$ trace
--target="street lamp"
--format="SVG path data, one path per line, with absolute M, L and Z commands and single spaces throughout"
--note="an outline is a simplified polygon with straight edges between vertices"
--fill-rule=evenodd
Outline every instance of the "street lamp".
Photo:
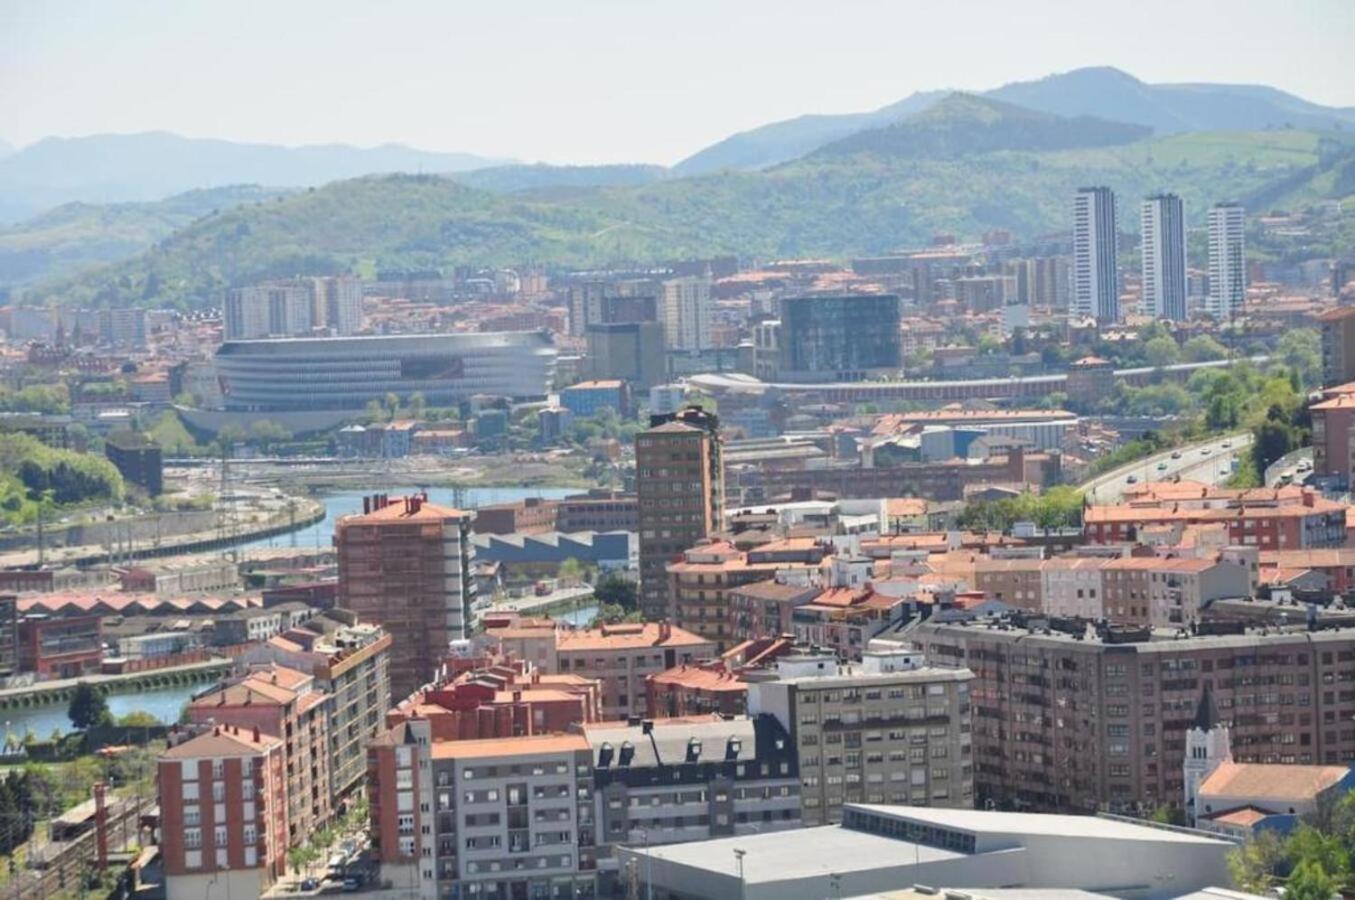
M 735 856 L 738 870 L 739 884 L 739 894 L 740 900 L 746 900 L 746 885 L 744 871 L 744 858 L 747 851 L 734 847 L 733 852 Z

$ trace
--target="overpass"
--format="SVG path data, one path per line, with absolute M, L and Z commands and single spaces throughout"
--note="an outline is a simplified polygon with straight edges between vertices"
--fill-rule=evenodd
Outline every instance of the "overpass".
M 987 379 L 950 380 L 916 380 L 806 383 L 782 382 L 764 382 L 751 376 L 734 373 L 709 373 L 687 377 L 687 384 L 717 396 L 725 394 L 760 394 L 772 389 L 789 397 L 813 395 L 823 402 L 842 402 L 857 403 L 884 400 L 901 400 L 940 403 L 977 399 L 1010 399 L 1039 397 L 1066 390 L 1067 373 Z M 1241 360 L 1224 359 L 1156 367 L 1143 367 L 1115 370 L 1114 379 L 1135 386 L 1141 386 L 1161 377 L 1184 381 L 1198 370 L 1225 368 Z M 1245 358 L 1249 363 L 1262 364 L 1270 359 L 1265 354 Z

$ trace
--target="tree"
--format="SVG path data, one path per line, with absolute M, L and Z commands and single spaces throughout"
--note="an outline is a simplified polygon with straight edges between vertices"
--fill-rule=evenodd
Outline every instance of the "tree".
M 1277 873 L 1285 861 L 1285 844 L 1274 831 L 1262 831 L 1245 844 L 1229 853 L 1227 863 L 1234 885 L 1238 890 L 1253 893 L 1264 893 L 1273 885 Z
M 1147 341 L 1144 345 L 1144 357 L 1149 366 L 1160 367 L 1176 364 L 1180 358 L 1180 349 L 1176 343 L 1171 337 L 1163 335 Z
M 267 419 L 262 419 L 252 422 L 250 429 L 251 437 L 266 454 L 275 444 L 287 441 L 292 438 L 291 432 L 277 422 Z
M 400 409 L 400 401 L 398 395 L 393 392 L 389 392 L 385 395 L 384 402 L 384 407 L 387 413 L 387 416 L 390 421 L 394 421 L 398 416 Z
M 426 400 L 422 392 L 416 392 L 411 394 L 408 404 L 410 418 L 417 420 L 423 420 L 427 410 L 427 405 Z
M 1182 356 L 1186 362 L 1199 362 L 1226 358 L 1228 352 L 1226 347 L 1211 336 L 1205 335 L 1198 335 L 1187 340 L 1182 347 Z
M 1330 900 L 1334 897 L 1338 896 L 1336 882 L 1316 860 L 1308 860 L 1298 864 L 1285 883 L 1284 900 Z
M 626 610 L 634 610 L 638 604 L 637 586 L 634 582 L 610 573 L 601 578 L 594 587 L 594 595 L 601 606 L 614 605 Z
M 569 557 L 559 567 L 557 574 L 559 581 L 565 585 L 576 585 L 581 582 L 586 574 L 586 568 L 577 558 Z
M 1268 419 L 1256 429 L 1253 455 L 1258 471 L 1263 472 L 1271 465 L 1293 449 L 1291 430 L 1287 425 L 1272 419 Z
M 375 399 L 371 399 L 366 405 L 364 417 L 369 424 L 375 424 L 380 422 L 385 418 L 385 414 L 381 402 Z
M 68 709 L 68 717 L 76 729 L 83 730 L 111 721 L 111 717 L 105 697 L 89 682 L 79 682 L 75 688 Z

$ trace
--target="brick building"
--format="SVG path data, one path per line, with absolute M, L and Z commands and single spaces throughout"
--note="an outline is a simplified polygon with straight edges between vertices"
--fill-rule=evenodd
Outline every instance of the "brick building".
M 992 624 L 924 623 L 911 635 L 934 665 L 967 666 L 975 675 L 971 690 L 976 798 L 1010 808 L 1086 812 L 1099 809 L 1134 812 L 1181 803 L 1186 735 L 1205 689 L 1211 691 L 1223 723 L 1231 729 L 1233 756 L 1240 762 L 1321 764 L 1347 762 L 1355 753 L 1355 630 L 1254 629 L 1219 624 L 1209 629 L 1230 633 L 1157 633 L 1143 626 L 1105 626 L 1078 620 L 1014 617 Z
M 378 624 L 389 634 L 398 650 L 390 656 L 391 696 L 402 699 L 433 678 L 450 642 L 469 636 L 470 610 L 475 595 L 470 513 L 431 504 L 422 495 L 391 499 L 382 494 L 364 499 L 364 513 L 340 518 L 336 530 L 339 577 L 339 605 L 357 614 L 362 621 Z
M 288 828 L 285 762 L 282 739 L 252 729 L 218 726 L 171 746 L 157 758 L 157 787 L 160 816 L 160 853 L 164 864 L 166 895 L 170 900 L 215 896 L 257 897 L 287 871 Z

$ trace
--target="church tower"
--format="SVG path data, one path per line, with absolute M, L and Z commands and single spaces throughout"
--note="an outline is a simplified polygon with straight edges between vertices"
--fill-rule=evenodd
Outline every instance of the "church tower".
M 1184 776 L 1184 809 L 1186 822 L 1193 827 L 1196 822 L 1196 804 L 1200 786 L 1222 762 L 1232 762 L 1229 729 L 1220 723 L 1217 708 L 1210 689 L 1206 687 L 1201 697 L 1195 719 L 1186 736 L 1183 770 Z

